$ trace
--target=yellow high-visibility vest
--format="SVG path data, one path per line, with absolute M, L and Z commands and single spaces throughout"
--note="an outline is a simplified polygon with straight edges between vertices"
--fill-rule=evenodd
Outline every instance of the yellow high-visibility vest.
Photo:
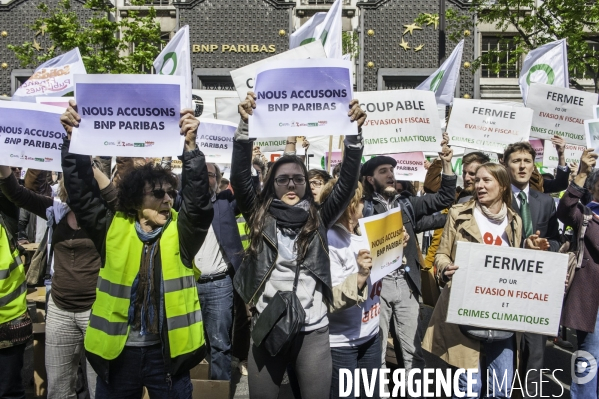
M 27 289 L 24 267 L 20 258 L 18 249 L 11 251 L 8 234 L 4 226 L 0 224 L 0 324 L 13 320 L 22 315 L 27 311 L 26 299 Z
M 129 333 L 128 316 L 132 285 L 139 272 L 144 244 L 138 237 L 135 227 L 135 219 L 127 217 L 124 213 L 117 212 L 109 228 L 106 240 L 106 258 L 104 267 L 100 270 L 96 292 L 96 299 L 93 305 L 84 343 L 86 350 L 108 360 L 115 359 L 123 350 Z M 165 326 L 168 332 L 170 358 L 193 352 L 204 345 L 203 324 L 193 268 L 186 268 L 180 259 L 179 239 L 177 225 L 178 213 L 171 209 L 171 220 L 160 239 L 160 250 L 164 296 L 164 306 L 166 314 Z

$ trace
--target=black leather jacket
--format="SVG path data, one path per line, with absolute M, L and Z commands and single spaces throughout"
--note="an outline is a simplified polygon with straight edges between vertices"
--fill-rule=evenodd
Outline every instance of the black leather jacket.
M 319 213 L 320 222 L 318 230 L 310 243 L 305 259 L 301 266 L 307 268 L 319 280 L 323 283 L 323 295 L 326 300 L 332 302 L 332 286 L 327 235 L 327 231 L 338 219 L 344 212 L 352 198 L 357 185 L 363 148 L 350 143 L 346 140 L 343 164 L 339 179 L 332 192 L 325 202 L 320 206 Z M 245 302 L 254 305 L 257 299 L 256 295 L 264 285 L 274 268 L 278 253 L 276 218 L 267 215 L 262 235 L 265 244 L 255 260 L 246 255 L 234 278 L 234 287 Z M 251 177 L 251 166 L 253 141 L 234 141 L 231 171 L 231 182 L 238 206 L 247 221 L 257 200 L 257 195 Z M 351 141 L 356 136 L 349 136 Z

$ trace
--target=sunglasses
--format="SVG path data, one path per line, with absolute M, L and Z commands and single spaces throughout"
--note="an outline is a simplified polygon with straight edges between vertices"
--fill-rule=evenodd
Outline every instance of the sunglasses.
M 162 189 L 155 189 L 157 190 L 153 190 L 145 192 L 147 194 L 152 193 L 155 198 L 158 199 L 163 199 L 167 193 L 171 199 L 175 199 L 177 195 L 177 191 L 173 189 L 167 191 Z

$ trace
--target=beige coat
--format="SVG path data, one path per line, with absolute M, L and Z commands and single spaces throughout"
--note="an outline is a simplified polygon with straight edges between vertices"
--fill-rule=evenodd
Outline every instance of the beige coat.
M 442 292 L 433 313 L 422 344 L 423 349 L 439 357 L 449 364 L 459 368 L 478 368 L 479 363 L 480 341 L 474 340 L 467 337 L 461 332 L 457 324 L 445 323 L 451 287 L 451 281 Z M 458 241 L 462 241 L 478 243 L 483 243 L 481 234 L 473 214 L 475 205 L 474 199 L 466 203 L 454 205 L 450 210 L 442 235 L 440 245 L 435 257 L 435 265 L 438 271 L 438 281 L 442 281 L 441 277 L 445 269 L 455 258 Z M 521 241 L 522 223 L 520 217 L 508 207 L 508 224 L 506 231 L 511 246 L 519 247 Z M 518 342 L 520 334 L 516 334 Z M 518 245 L 513 245 L 514 241 Z

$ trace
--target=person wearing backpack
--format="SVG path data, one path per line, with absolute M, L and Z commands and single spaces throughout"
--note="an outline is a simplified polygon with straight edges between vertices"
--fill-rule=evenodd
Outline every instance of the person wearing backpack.
M 454 202 L 457 179 L 451 168 L 452 150 L 443 140 L 440 156 L 443 162 L 443 175 L 438 193 L 420 197 L 408 195 L 407 192 L 397 193 L 395 189 L 394 169 L 397 163 L 395 159 L 387 156 L 378 156 L 371 159 L 364 164 L 361 171 L 366 196 L 363 213 L 364 217 L 380 214 L 399 206 L 402 208 L 402 218 L 407 234 L 415 239 L 409 240 L 404 252 L 405 263 L 399 268 L 382 279 L 380 324 L 382 354 L 381 365 L 385 367 L 385 358 L 387 343 L 387 335 L 392 321 L 401 348 L 395 348 L 397 358 L 403 358 L 406 374 L 412 369 L 421 369 L 425 367 L 421 346 L 421 338 L 418 330 L 421 290 L 421 274 L 420 270 L 423 265 L 422 256 L 419 251 L 415 233 L 443 227 L 447 216 L 443 214 L 433 214 L 450 206 Z
M 598 399 L 599 386 L 596 373 L 599 356 L 599 290 L 599 249 L 597 245 L 599 238 L 599 170 L 594 169 L 598 155 L 592 149 L 588 149 L 583 152 L 581 159 L 579 172 L 562 197 L 557 208 L 557 217 L 567 226 L 571 226 L 575 229 L 575 238 L 583 224 L 584 216 L 589 212 L 579 200 L 590 191 L 593 200 L 586 206 L 593 212 L 593 217 L 588 222 L 584 237 L 584 248 L 580 268 L 576 270 L 568 290 L 562 310 L 561 325 L 576 330 L 578 343 L 578 355 L 575 361 L 573 380 L 571 386 L 571 398 Z M 594 358 L 596 365 L 591 364 Z M 588 375 L 592 377 L 587 380 Z

